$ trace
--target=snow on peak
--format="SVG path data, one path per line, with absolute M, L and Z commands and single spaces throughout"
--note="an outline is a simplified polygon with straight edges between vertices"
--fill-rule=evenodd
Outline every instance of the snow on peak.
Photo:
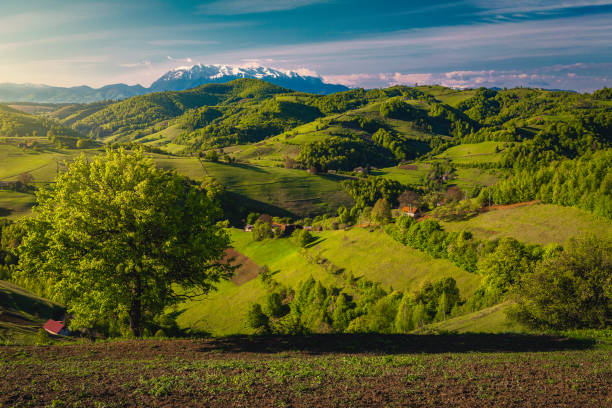
M 283 70 L 257 65 L 255 62 L 242 65 L 202 64 L 197 64 L 190 66 L 181 66 L 171 70 L 162 77 L 166 79 L 187 79 L 191 80 L 205 78 L 213 80 L 225 77 L 252 78 L 262 79 L 269 78 L 277 78 L 286 77 L 290 78 L 307 77 L 319 77 L 316 72 L 303 68 L 296 71 L 290 70 Z

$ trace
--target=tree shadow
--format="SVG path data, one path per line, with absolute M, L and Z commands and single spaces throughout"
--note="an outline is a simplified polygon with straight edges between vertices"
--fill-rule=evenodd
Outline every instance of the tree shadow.
M 555 336 L 519 334 L 468 334 L 411 335 L 361 334 L 322 334 L 299 336 L 233 336 L 214 339 L 208 342 L 201 351 L 221 350 L 234 353 L 275 353 L 292 351 L 315 355 L 338 353 L 343 354 L 408 354 L 431 353 L 503 352 L 543 352 L 567 350 L 582 350 L 592 348 L 596 341 Z
M 308 249 L 313 247 L 325 241 L 327 238 L 316 237 L 318 238 L 304 246 L 304 248 Z

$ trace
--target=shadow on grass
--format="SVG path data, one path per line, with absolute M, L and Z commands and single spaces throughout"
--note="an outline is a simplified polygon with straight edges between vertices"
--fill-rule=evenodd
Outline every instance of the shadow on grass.
M 295 351 L 311 354 L 343 353 L 350 354 L 399 354 L 485 352 L 541 352 L 567 350 L 582 350 L 592 348 L 596 342 L 589 340 L 541 335 L 511 334 L 454 334 L 420 335 L 348 334 L 319 334 L 302 336 L 234 336 L 215 339 L 210 341 L 205 348 L 220 349 L 226 352 L 241 352 L 274 353 L 289 351 Z
M 318 245 L 326 240 L 328 238 L 316 237 L 318 238 L 313 241 L 303 247 L 308 249 Z

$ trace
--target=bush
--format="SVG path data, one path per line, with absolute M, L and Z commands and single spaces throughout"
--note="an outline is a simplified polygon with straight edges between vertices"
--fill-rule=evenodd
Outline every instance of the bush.
M 269 222 L 264 221 L 260 219 L 254 225 L 252 233 L 254 241 L 259 241 L 270 238 L 274 238 L 274 233 Z
M 50 336 L 47 331 L 42 328 L 40 328 L 37 332 L 35 340 L 35 344 L 38 345 L 48 345 L 52 343 L 53 342 L 51 337 Z
M 267 332 L 269 327 L 269 320 L 268 316 L 263 313 L 262 308 L 260 304 L 255 303 L 250 305 L 247 314 L 247 322 L 248 326 L 260 332 Z
M 282 303 L 282 298 L 280 294 L 275 292 L 267 296 L 264 307 L 265 312 L 269 317 L 279 318 L 285 315 L 289 312 L 288 306 Z
M 305 247 L 316 239 L 314 237 L 310 232 L 310 231 L 303 229 L 298 229 L 294 231 L 292 235 L 292 239 L 295 244 L 300 247 Z
M 518 290 L 519 299 L 517 307 L 509 313 L 510 317 L 531 327 L 555 329 L 596 328 L 610 327 L 612 323 L 612 246 L 612 240 L 590 236 L 585 238 L 568 240 L 566 248 L 559 256 L 547 258 L 537 266 L 535 272 L 524 277 Z

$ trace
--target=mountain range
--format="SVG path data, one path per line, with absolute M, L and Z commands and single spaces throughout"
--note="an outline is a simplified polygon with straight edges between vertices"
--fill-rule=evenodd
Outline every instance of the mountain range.
M 190 67 L 180 67 L 167 72 L 154 82 L 149 88 L 138 85 L 113 84 L 98 88 L 92 88 L 88 86 L 66 87 L 60 87 L 44 85 L 26 84 L 0 83 L 0 102 L 74 103 L 87 103 L 104 100 L 119 100 L 152 92 L 175 91 L 190 89 L 209 83 L 225 83 L 240 78 L 257 78 L 279 86 L 297 91 L 319 94 L 327 94 L 349 90 L 346 86 L 326 83 L 319 77 L 302 75 L 294 71 L 283 71 L 261 66 L 250 66 L 246 67 L 226 65 L 208 65 L 198 64 Z

